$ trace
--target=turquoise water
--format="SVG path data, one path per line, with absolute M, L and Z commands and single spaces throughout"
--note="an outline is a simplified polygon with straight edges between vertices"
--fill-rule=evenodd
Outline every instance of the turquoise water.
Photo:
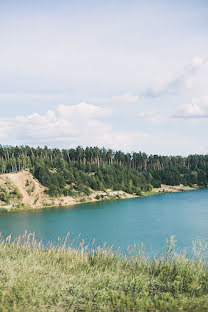
M 175 235 L 179 249 L 186 247 L 190 251 L 193 239 L 208 240 L 208 189 L 180 193 L 164 194 L 149 197 L 112 201 L 107 201 L 77 205 L 72 207 L 41 209 L 37 210 L 7 213 L 0 214 L 0 231 L 4 237 L 10 234 L 16 236 L 25 232 L 25 230 L 36 233 L 36 238 L 46 243 L 50 241 L 57 243 L 57 237 L 63 238 L 70 231 L 70 240 L 74 240 L 74 247 L 78 244 L 78 236 L 80 233 L 80 239 L 84 239 L 85 244 L 91 243 L 95 238 L 95 246 L 102 245 L 106 242 L 108 246 L 113 245 L 116 249 L 119 245 L 122 250 L 126 250 L 129 245 L 144 243 L 148 250 L 155 252 L 161 251 L 164 246 L 166 240 L 171 234 Z

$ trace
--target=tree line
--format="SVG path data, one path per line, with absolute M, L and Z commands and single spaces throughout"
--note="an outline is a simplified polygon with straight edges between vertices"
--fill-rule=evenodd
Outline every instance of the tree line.
M 0 145 L 0 173 L 17 172 L 28 168 L 33 174 L 43 185 L 47 187 L 50 195 L 57 196 L 62 194 L 69 195 L 76 191 L 89 194 L 90 189 L 97 190 L 104 190 L 110 188 L 114 190 L 123 190 L 127 192 L 139 194 L 143 191 L 151 190 L 152 187 L 160 187 L 161 184 L 176 185 L 182 184 L 191 186 L 195 184 L 206 187 L 208 179 L 208 155 L 190 155 L 186 157 L 178 156 L 172 156 L 150 155 L 141 152 L 135 153 L 125 153 L 109 149 L 94 147 L 86 147 L 85 149 L 81 147 L 66 149 L 50 149 L 45 146 L 45 148 L 25 146 L 4 146 Z

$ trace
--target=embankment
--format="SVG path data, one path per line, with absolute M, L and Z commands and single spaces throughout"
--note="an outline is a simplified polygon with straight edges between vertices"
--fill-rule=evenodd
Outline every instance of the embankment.
M 78 194 L 73 197 L 69 196 L 51 197 L 45 192 L 46 188 L 40 184 L 38 180 L 34 178 L 32 174 L 29 171 L 25 170 L 17 173 L 0 174 L 0 184 L 2 200 L 0 202 L 1 211 L 5 211 L 21 209 L 32 209 L 55 206 L 68 206 L 82 203 L 87 202 L 91 202 L 103 200 L 111 200 L 131 198 L 138 197 L 138 196 L 127 193 L 123 191 L 114 191 L 110 190 L 104 191 L 95 191 L 91 190 L 91 194 L 87 196 Z M 166 192 L 176 192 L 192 190 L 196 189 L 198 187 L 190 187 L 182 185 L 175 186 L 161 185 L 161 187 L 153 189 L 151 192 L 144 193 L 144 195 L 151 195 L 158 194 Z

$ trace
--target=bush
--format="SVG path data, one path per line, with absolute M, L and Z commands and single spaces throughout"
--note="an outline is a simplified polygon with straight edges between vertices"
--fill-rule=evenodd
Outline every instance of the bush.
M 5 204 L 9 204 L 10 202 L 10 198 L 9 194 L 8 194 L 6 189 L 2 188 L 0 188 L 0 200 L 4 202 Z
M 142 196 L 142 191 L 140 187 L 137 187 L 136 192 L 135 191 L 136 195 L 141 196 Z
M 61 195 L 61 191 L 60 190 L 57 186 L 52 184 L 53 185 L 50 185 L 47 191 L 48 194 L 52 197 L 56 197 L 60 195 Z
M 16 187 L 12 193 L 13 194 L 19 199 L 22 199 L 23 197 L 23 196 L 19 191 L 17 187 Z
M 159 180 L 154 180 L 151 182 L 153 187 L 156 188 L 160 188 L 161 186 L 161 184 Z
M 152 185 L 148 184 L 144 184 L 146 185 L 142 185 L 142 191 L 147 192 L 151 192 L 152 190 Z

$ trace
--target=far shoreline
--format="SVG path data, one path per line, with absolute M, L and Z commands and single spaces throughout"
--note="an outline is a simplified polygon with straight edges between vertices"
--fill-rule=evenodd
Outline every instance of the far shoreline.
M 97 199 L 89 197 L 84 200 L 81 198 L 77 201 L 69 201 L 68 203 L 60 204 L 54 203 L 45 205 L 38 207 L 31 207 L 27 206 L 23 208 L 19 208 L 2 206 L 0 208 L 0 213 L 23 211 L 41 210 L 47 208 L 52 208 L 71 207 L 82 204 L 86 204 L 100 202 L 114 200 L 112 201 L 118 200 L 131 199 L 136 198 L 140 198 L 158 195 L 168 194 L 173 193 L 178 193 L 198 190 L 202 189 L 206 189 L 206 187 L 202 187 L 196 186 L 192 187 L 181 185 L 170 186 L 168 185 L 161 185 L 161 187 L 159 188 L 153 188 L 153 190 L 149 192 L 145 192 L 141 195 L 138 195 L 126 193 L 122 191 L 114 191 L 114 197 L 110 196 L 110 198 L 101 198 Z

